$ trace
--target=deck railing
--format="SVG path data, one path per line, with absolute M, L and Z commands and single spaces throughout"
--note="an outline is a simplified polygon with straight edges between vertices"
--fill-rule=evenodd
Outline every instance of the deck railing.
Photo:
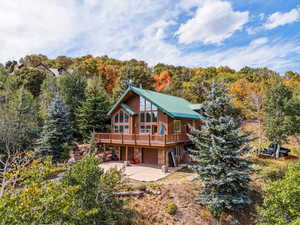
M 153 146 L 158 145 L 168 145 L 177 143 L 182 142 L 188 142 L 189 140 L 188 136 L 186 134 L 182 133 L 164 135 L 144 134 L 135 134 L 115 133 L 96 133 L 95 136 L 95 141 L 99 143 L 103 143 L 122 144 L 145 145 Z

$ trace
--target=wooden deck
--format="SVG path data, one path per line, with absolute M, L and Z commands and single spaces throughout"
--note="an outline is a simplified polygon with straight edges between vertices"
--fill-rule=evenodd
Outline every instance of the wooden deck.
M 166 135 L 141 134 L 135 134 L 115 133 L 96 133 L 95 136 L 95 140 L 97 143 L 116 144 L 134 145 L 145 146 L 157 146 L 162 147 L 176 145 L 177 143 L 190 142 L 190 141 L 187 135 L 182 133 Z

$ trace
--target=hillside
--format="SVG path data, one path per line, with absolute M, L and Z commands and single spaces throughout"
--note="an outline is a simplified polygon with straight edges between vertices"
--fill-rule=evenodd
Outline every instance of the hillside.
M 265 91 L 274 79 L 281 79 L 285 84 L 289 88 L 298 95 L 300 84 L 300 75 L 294 71 L 289 71 L 281 75 L 267 68 L 255 68 L 245 67 L 238 71 L 236 71 L 226 66 L 217 68 L 213 67 L 205 68 L 188 68 L 188 67 L 158 64 L 153 67 L 149 67 L 146 62 L 133 59 L 129 61 L 123 61 L 103 56 L 99 56 L 95 57 L 91 55 L 75 58 L 59 56 L 55 59 L 49 59 L 43 55 L 29 55 L 22 58 L 18 61 L 10 61 L 5 64 L 6 70 L 10 73 L 15 73 L 21 77 L 32 76 L 27 74 L 34 73 L 35 69 L 44 73 L 56 75 L 73 72 L 77 72 L 81 75 L 89 79 L 97 77 L 101 79 L 104 87 L 106 91 L 111 98 L 115 98 L 128 86 L 128 82 L 135 86 L 158 91 L 185 98 L 193 103 L 199 103 L 205 100 L 205 94 L 209 89 L 209 83 L 213 80 L 219 81 L 223 80 L 228 84 L 229 92 L 233 97 L 233 103 L 245 118 L 258 118 L 260 113 L 259 109 L 262 103 L 263 92 Z M 41 75 L 39 80 L 32 81 L 38 90 L 44 78 Z M 34 80 L 40 74 L 36 74 Z
M 156 182 L 144 182 L 130 181 L 134 189 L 145 188 L 160 194 L 147 194 L 143 197 L 135 197 L 131 199 L 129 205 L 130 209 L 134 210 L 134 218 L 135 224 L 146 225 L 157 225 L 161 224 L 168 225 L 215 225 L 219 222 L 212 217 L 209 211 L 204 207 L 197 204 L 194 200 L 197 197 L 198 191 L 203 186 L 198 182 L 193 180 L 196 174 L 188 169 L 184 168 Z M 273 159 L 262 159 L 257 157 L 255 151 L 249 155 L 256 163 L 255 167 L 261 171 L 252 176 L 250 185 L 252 189 L 251 196 L 253 203 L 237 213 L 227 212 L 222 215 L 221 222 L 222 225 L 230 225 L 237 219 L 241 225 L 253 225 L 258 224 L 259 218 L 257 207 L 261 206 L 263 198 L 263 189 L 269 181 L 271 179 L 275 180 L 279 178 L 289 165 L 294 165 L 297 161 L 297 159 L 286 160 L 282 159 L 277 160 Z M 246 121 L 243 125 L 243 130 L 253 132 L 253 136 L 260 132 L 256 121 Z M 284 145 L 292 149 L 291 155 L 300 158 L 300 153 L 297 142 L 292 138 L 288 145 Z M 178 208 L 175 215 L 169 215 L 166 209 L 169 203 L 175 203 Z M 257 143 L 253 143 L 254 149 Z M 265 141 L 264 145 L 268 145 Z
M 270 225 L 279 225 L 273 217 L 269 215 L 267 209 L 272 206 L 275 210 L 282 205 L 288 207 L 284 199 L 294 200 L 293 191 L 299 187 L 298 181 L 289 177 L 298 176 L 293 166 L 299 164 L 300 150 L 300 74 L 290 71 L 281 75 L 267 68 L 255 68 L 245 67 L 238 71 L 227 67 L 191 68 L 160 64 L 150 67 L 146 62 L 133 59 L 129 61 L 122 61 L 103 56 L 96 57 L 89 55 L 76 58 L 60 56 L 53 60 L 43 55 L 27 55 L 17 61 L 10 61 L 0 65 L 0 207 L 0 220 L 8 224 L 102 224 L 131 225 L 214 225 L 218 224 L 227 225 L 235 224 L 237 219 L 241 225 L 261 224 L 263 214 L 258 207 L 265 206 L 266 219 L 275 220 Z M 250 196 L 253 201 L 250 205 L 236 212 L 226 210 L 221 214 L 220 221 L 213 217 L 208 207 L 196 203 L 195 198 L 204 187 L 200 181 L 192 181 L 197 174 L 186 167 L 158 181 L 146 182 L 124 179 L 122 172 L 113 170 L 107 173 L 98 169 L 105 146 L 96 142 L 94 132 L 103 133 L 111 132 L 111 120 L 108 114 L 111 107 L 130 85 L 181 97 L 195 104 L 211 101 L 211 107 L 218 104 L 209 99 L 208 94 L 216 90 L 222 90 L 221 97 L 227 101 L 225 107 L 222 101 L 218 102 L 219 108 L 209 111 L 216 114 L 217 122 L 222 122 L 224 131 L 219 134 L 226 136 L 230 127 L 225 129 L 231 120 L 242 124 L 240 131 L 238 127 L 231 128 L 237 133 L 231 133 L 229 147 L 238 135 L 251 132 L 252 138 L 259 137 L 251 142 L 252 150 L 231 159 L 242 160 L 248 157 L 257 171 L 245 179 L 251 188 Z M 259 157 L 258 153 L 272 142 L 278 142 L 281 146 L 291 149 L 290 156 L 277 159 Z M 143 196 L 124 198 L 119 196 L 120 191 L 146 190 Z M 282 204 L 273 204 L 267 201 L 275 192 Z M 277 182 L 287 179 L 281 195 Z M 223 167 L 232 164 L 211 157 L 212 161 L 223 163 Z M 58 175 L 62 177 L 62 182 L 52 182 L 52 178 Z M 85 151 L 80 152 L 81 143 L 90 147 Z M 75 161 L 74 154 L 79 152 L 82 160 Z M 298 212 L 291 202 L 291 208 L 288 212 Z M 205 109 L 199 108 L 199 113 L 206 114 Z M 219 138 L 221 146 L 226 142 Z M 222 157 L 225 153 L 218 153 L 218 157 Z M 167 209 L 170 204 L 174 211 Z M 205 125 L 213 123 L 201 123 L 202 127 Z M 217 133 L 220 129 L 211 129 Z M 236 148 L 242 148 L 239 142 Z M 219 147 L 220 152 L 226 148 Z M 212 140 L 206 147 L 211 146 Z M 214 138 L 216 134 L 209 134 Z M 298 219 L 297 215 L 291 219 Z M 289 215 L 285 221 L 290 220 Z

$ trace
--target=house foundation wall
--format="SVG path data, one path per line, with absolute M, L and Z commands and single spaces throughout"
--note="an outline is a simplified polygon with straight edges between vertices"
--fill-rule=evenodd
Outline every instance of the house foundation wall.
M 157 165 L 159 166 L 166 165 L 168 166 L 169 164 L 169 160 L 168 153 L 174 149 L 170 148 L 158 148 L 152 147 L 153 150 L 154 148 L 157 152 Z M 137 160 L 141 163 L 143 162 L 142 147 L 132 146 L 133 150 L 133 159 Z M 124 146 L 113 146 L 113 150 L 117 156 L 119 161 L 120 160 L 123 159 L 122 158 L 120 149 L 123 147 L 125 152 L 126 146 L 122 145 Z M 123 158 L 124 156 L 124 151 L 123 153 Z M 128 148 L 130 147 L 129 145 Z

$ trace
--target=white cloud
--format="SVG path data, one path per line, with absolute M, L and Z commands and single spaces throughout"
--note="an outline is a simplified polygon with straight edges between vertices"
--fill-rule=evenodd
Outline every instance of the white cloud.
M 249 16 L 249 12 L 244 12 L 234 11 L 230 3 L 228 2 L 216 0 L 212 0 L 208 1 L 204 1 L 202 5 L 198 7 L 194 17 L 189 20 L 184 24 L 182 24 L 176 33 L 178 35 L 180 43 L 188 44 L 199 41 L 205 44 L 218 44 L 228 38 L 232 36 L 235 31 L 242 29 L 244 24 L 248 22 Z
M 186 12 L 190 11 L 191 8 L 198 7 L 202 5 L 203 5 L 203 3 L 207 0 L 182 0 L 180 1 L 176 4 L 176 8 L 182 10 L 186 11 Z
M 267 21 L 264 25 L 264 28 L 269 30 L 272 29 L 276 28 L 276 27 L 292 23 L 298 21 L 300 18 L 300 8 L 296 8 L 289 11 L 290 12 L 283 13 L 277 12 L 272 14 L 268 17 Z
M 257 39 L 256 39 L 250 42 L 250 46 L 253 46 L 254 47 L 262 45 L 267 43 L 268 42 L 268 38 L 266 37 L 262 37 Z
M 78 32 L 74 23 L 79 22 L 76 18 L 77 9 L 76 5 L 73 1 L 67 0 L 62 4 L 60 0 L 46 1 L 39 1 L 29 0 L 25 1 L 20 0 L 16 1 L 1 1 L 0 14 L 0 60 L 10 59 L 8 58 L 18 57 L 38 51 L 42 51 L 46 47 L 49 49 L 60 47 L 59 48 L 64 49 L 64 45 L 70 42 L 77 33 Z
M 181 52 L 176 46 L 168 43 L 163 40 L 164 36 L 165 30 L 167 26 L 173 24 L 173 21 L 169 22 L 162 20 L 158 21 L 144 30 L 144 34 L 142 39 L 136 44 L 136 48 L 134 50 L 125 52 L 120 58 L 125 60 L 133 58 L 141 59 L 147 61 L 150 65 L 154 65 L 159 62 L 170 63 L 179 63 Z
M 296 66 L 299 62 L 298 62 L 289 56 L 294 55 L 300 54 L 300 48 L 298 44 L 294 42 L 290 42 L 282 40 L 277 40 L 269 41 L 263 38 L 261 38 L 251 42 L 249 45 L 231 48 L 224 51 L 220 51 L 208 54 L 207 61 L 211 61 L 215 65 L 227 65 L 238 70 L 246 65 L 254 67 L 267 67 L 278 71 L 282 71 L 287 69 L 291 66 Z
M 144 60 L 152 66 L 160 62 L 170 64 L 190 66 L 212 66 L 227 65 L 237 69 L 246 65 L 253 66 L 267 66 L 273 69 L 282 70 L 296 63 L 296 57 L 289 57 L 297 55 L 300 51 L 297 42 L 273 40 L 264 37 L 254 40 L 247 45 L 236 47 L 217 46 L 212 50 L 207 50 L 188 52 L 172 38 L 175 25 L 180 22 L 177 16 L 187 13 L 198 19 L 201 11 L 206 12 L 205 16 L 212 13 L 208 8 L 209 4 L 214 9 L 213 14 L 203 30 L 199 30 L 199 26 L 193 27 L 192 31 L 201 32 L 195 36 L 188 36 L 184 38 L 196 37 L 203 42 L 218 43 L 232 35 L 234 31 L 241 29 L 248 19 L 248 12 L 238 12 L 233 10 L 228 2 L 222 2 L 214 0 L 177 0 L 174 4 L 174 0 L 93 0 L 49 0 L 45 1 L 35 0 L 17 0 L 13 1 L 5 0 L 0 3 L 0 62 L 4 62 L 10 59 L 18 59 L 27 54 L 45 54 L 51 57 L 68 54 L 75 57 L 86 54 L 101 55 L 123 59 L 135 58 Z
M 299 66 L 299 62 L 290 56 L 300 55 L 300 48 L 297 42 L 291 42 L 284 40 L 272 40 L 272 41 L 265 37 L 259 38 L 252 41 L 246 45 L 225 49 L 209 50 L 198 52 L 191 52 L 185 53 L 179 48 L 174 45 L 165 42 L 161 40 L 155 39 L 155 35 L 152 35 L 140 42 L 137 49 L 127 53 L 122 56 L 123 59 L 137 58 L 145 60 L 151 64 L 149 65 L 154 65 L 158 63 L 181 65 L 193 67 L 224 66 L 228 66 L 237 70 L 238 70 L 245 66 L 258 67 L 266 67 L 281 72 L 287 71 L 291 67 Z
M 90 0 L 79 1 L 77 0 L 47 0 L 43 1 L 37 0 L 17 0 L 13 1 L 7 0 L 1 1 L 0 14 L 0 61 L 5 61 L 12 58 L 17 59 L 27 54 L 42 53 L 52 56 L 65 54 L 69 52 L 79 55 L 84 54 L 96 54 L 101 55 L 106 54 L 115 57 L 120 56 L 123 52 L 135 47 L 136 43 L 141 39 L 144 29 L 154 23 L 160 18 L 167 18 L 168 14 L 164 12 L 171 0 L 167 0 L 163 2 L 156 0 L 100 0 L 102 1 Z

